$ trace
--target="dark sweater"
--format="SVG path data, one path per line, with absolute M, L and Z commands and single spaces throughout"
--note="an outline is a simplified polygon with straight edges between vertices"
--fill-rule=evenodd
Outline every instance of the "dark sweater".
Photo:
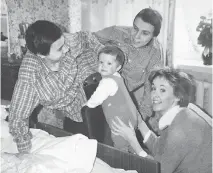
M 174 119 L 171 125 L 167 127 L 161 132 L 161 136 L 158 137 L 157 138 L 153 132 L 145 144 L 149 149 L 154 157 L 154 159 L 160 162 L 161 166 L 161 173 L 211 173 L 212 171 L 212 127 L 203 119 L 198 115 L 192 111 L 186 108 L 182 109 Z

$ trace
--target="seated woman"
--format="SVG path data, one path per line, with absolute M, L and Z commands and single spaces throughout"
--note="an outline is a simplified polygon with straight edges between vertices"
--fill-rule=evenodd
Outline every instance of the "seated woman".
M 138 128 L 144 138 L 143 142 L 149 150 L 151 156 L 161 164 L 161 173 L 174 173 L 178 172 L 185 173 L 208 173 L 212 172 L 212 126 L 199 114 L 188 108 L 187 107 L 191 99 L 192 81 L 187 74 L 170 69 L 161 69 L 156 71 L 153 71 L 149 77 L 149 81 L 151 85 L 151 95 L 153 111 L 163 115 L 162 116 L 159 121 L 158 126 L 161 131 L 161 135 L 158 137 L 148 128 L 144 121 L 141 121 Z M 137 154 L 143 157 L 148 157 L 147 153 L 142 149 L 135 135 L 135 132 L 133 128 L 126 125 L 119 119 L 114 124 L 113 129 L 115 134 L 122 135 L 130 144 L 134 149 Z

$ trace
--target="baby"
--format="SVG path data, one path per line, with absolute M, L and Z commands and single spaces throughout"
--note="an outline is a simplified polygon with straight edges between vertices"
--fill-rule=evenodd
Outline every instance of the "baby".
M 98 55 L 99 60 L 98 71 L 101 74 L 102 78 L 96 90 L 86 104 L 88 107 L 93 108 L 97 107 L 98 105 L 102 105 L 103 111 L 107 122 L 112 129 L 112 121 L 119 117 L 125 124 L 129 125 L 130 122 L 134 128 L 136 127 L 139 114 L 129 94 L 122 78 L 119 73 L 123 65 L 125 60 L 125 56 L 122 50 L 117 47 L 113 46 L 106 46 L 102 49 L 101 49 Z M 111 133 L 111 137 L 114 144 L 114 147 L 124 151 L 132 150 L 129 148 L 129 144 L 125 141 L 123 137 Z

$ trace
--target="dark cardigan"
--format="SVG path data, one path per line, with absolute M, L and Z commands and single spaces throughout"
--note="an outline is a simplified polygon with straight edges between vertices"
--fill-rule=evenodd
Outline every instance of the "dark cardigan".
M 179 172 L 184 173 L 212 173 L 212 128 L 207 122 L 194 112 L 189 109 L 185 108 L 180 111 L 174 119 L 171 125 L 162 130 L 160 137 L 156 137 L 153 132 L 145 144 L 149 149 L 154 157 L 154 159 L 160 162 L 161 166 L 161 173 L 175 173 Z

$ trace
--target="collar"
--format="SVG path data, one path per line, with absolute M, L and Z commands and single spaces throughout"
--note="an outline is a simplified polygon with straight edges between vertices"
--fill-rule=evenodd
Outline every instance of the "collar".
M 162 130 L 166 128 L 167 126 L 171 125 L 172 122 L 176 116 L 182 109 L 179 105 L 177 105 L 171 108 L 160 118 L 159 123 L 159 129 Z
M 37 56 L 38 59 L 41 65 L 42 66 L 41 71 L 45 76 L 46 77 L 51 74 L 56 72 L 54 71 L 52 71 L 47 65 L 44 60 L 44 59 L 41 58 Z M 60 65 L 59 66 L 64 66 L 64 64 L 63 64 L 66 60 L 67 57 L 66 56 L 64 57 L 60 60 Z M 60 67 L 59 68 L 60 71 Z
M 160 49 L 161 48 L 161 44 L 158 39 L 159 38 L 154 37 L 152 41 L 153 47 L 156 49 Z
M 119 77 L 121 77 L 121 75 L 117 72 L 116 72 L 112 75 Z
M 38 58 L 40 62 L 42 67 L 41 70 L 47 78 L 48 75 L 50 75 L 48 74 L 52 72 L 47 66 L 43 59 L 42 60 L 39 56 Z

